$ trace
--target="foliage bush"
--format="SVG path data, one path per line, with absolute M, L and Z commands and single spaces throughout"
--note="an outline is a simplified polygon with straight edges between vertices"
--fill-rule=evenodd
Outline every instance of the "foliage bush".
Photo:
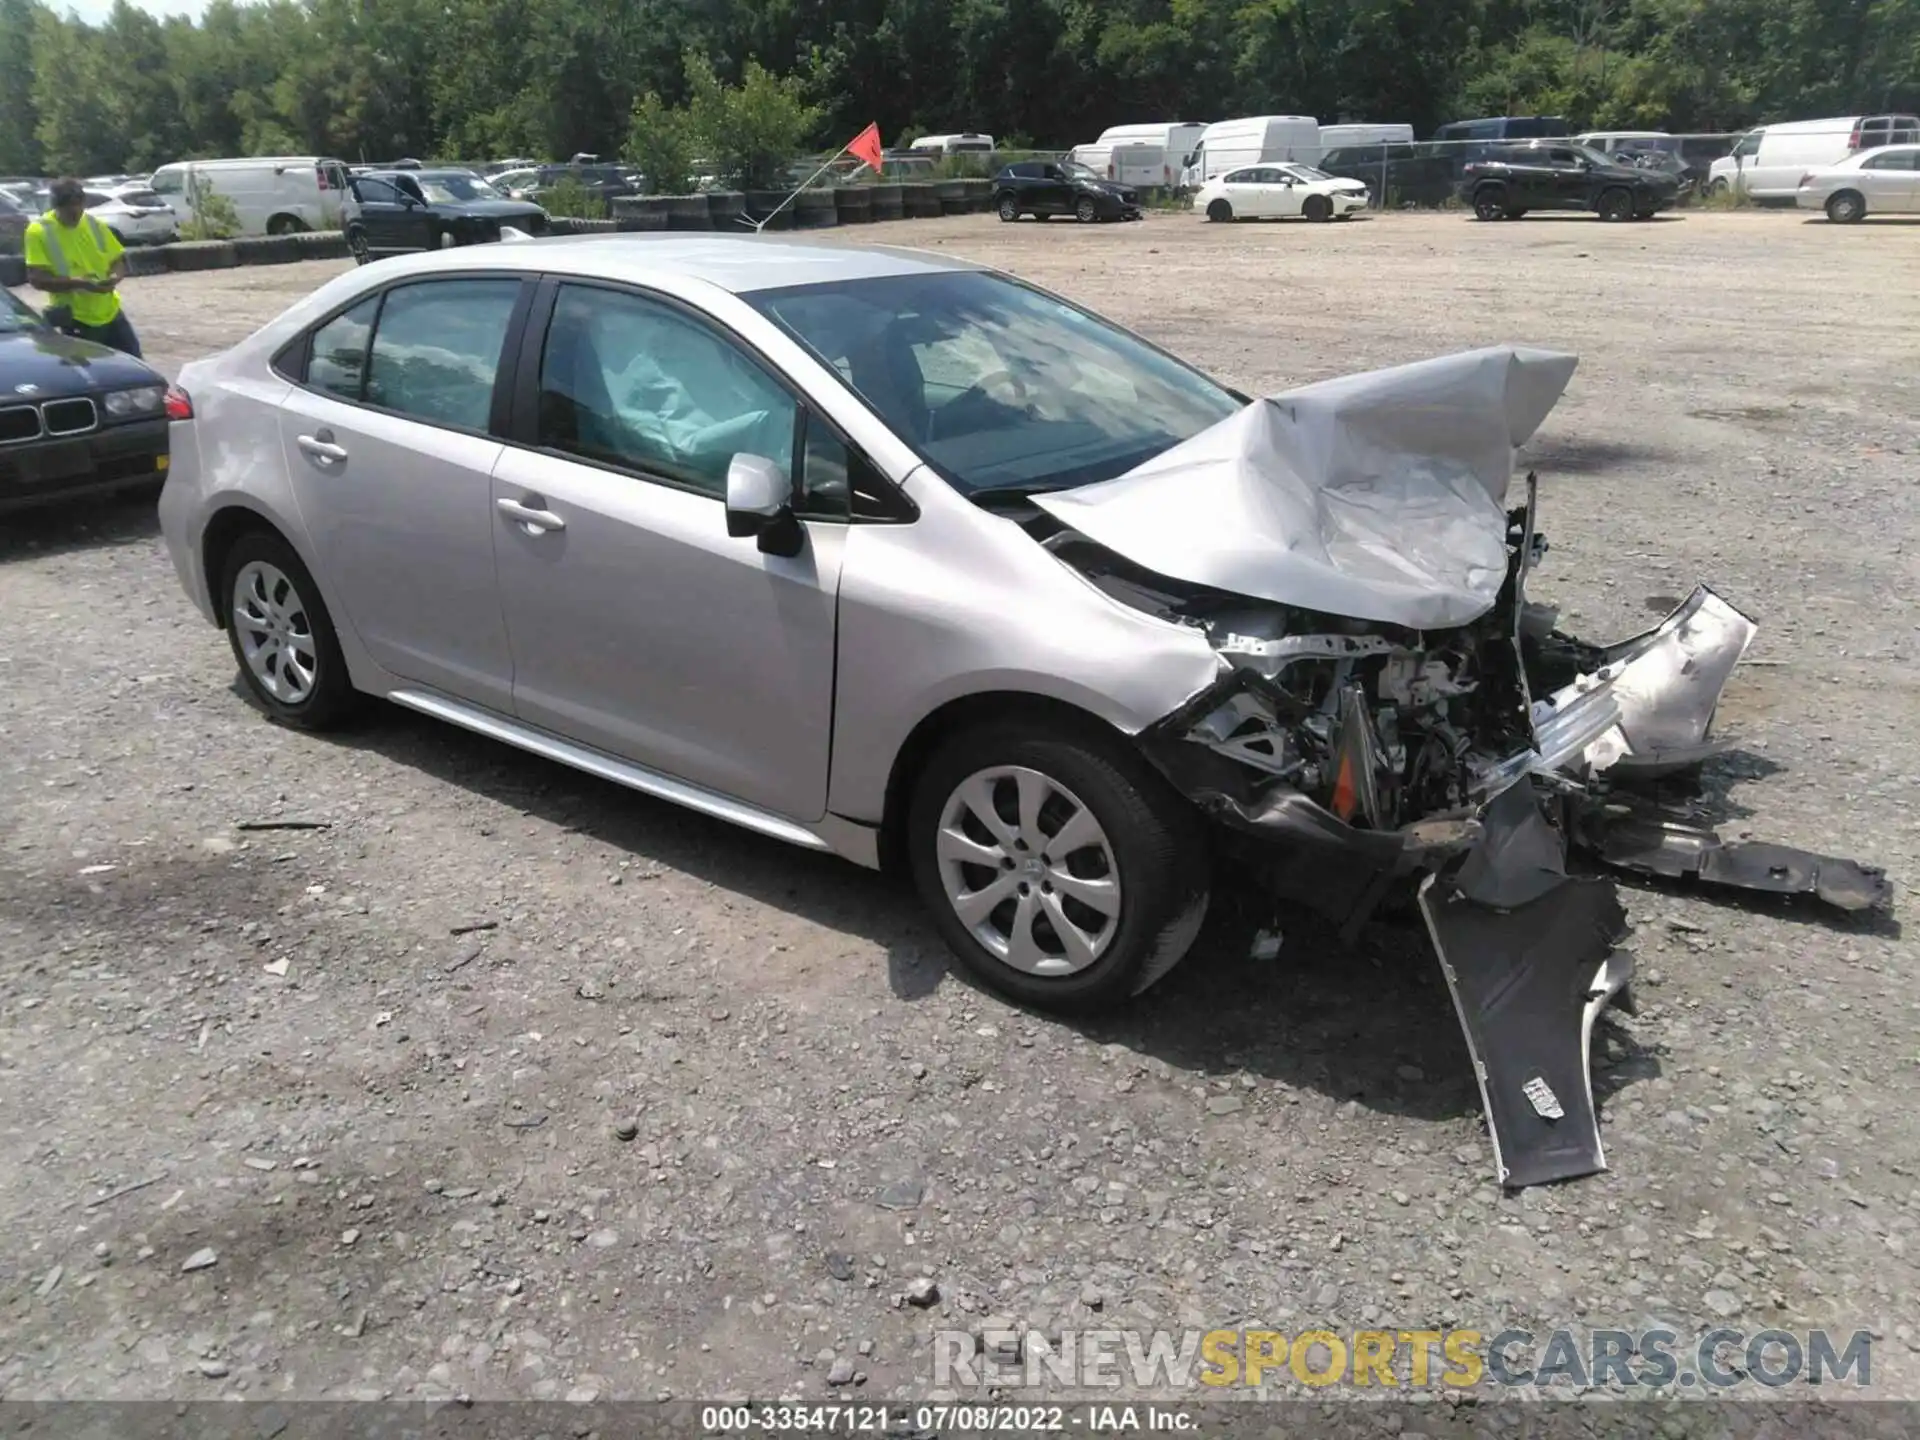
M 538 193 L 537 201 L 551 216 L 584 219 L 603 219 L 608 217 L 608 206 L 595 192 L 578 180 L 568 175 Z
M 190 212 L 189 218 L 178 228 L 182 240 L 210 240 L 229 239 L 238 235 L 242 227 L 236 207 L 231 199 L 219 193 L 211 180 L 196 171 L 189 171 L 187 186 L 187 199 Z
M 688 114 L 668 107 L 657 92 L 649 91 L 635 100 L 625 155 L 645 176 L 649 193 L 664 195 L 681 195 L 693 192 L 694 146 Z
M 704 56 L 688 55 L 685 64 L 690 99 L 687 109 L 688 134 L 721 181 L 741 190 L 785 188 L 787 170 L 821 120 L 821 110 L 803 100 L 804 88 L 799 77 L 778 78 L 752 59 L 746 63 L 738 86 L 724 85 Z

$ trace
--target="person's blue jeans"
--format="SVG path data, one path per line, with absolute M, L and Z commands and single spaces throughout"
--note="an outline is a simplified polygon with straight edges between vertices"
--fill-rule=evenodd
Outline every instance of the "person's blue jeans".
M 82 324 L 72 319 L 71 312 L 52 310 L 47 314 L 49 319 L 62 333 L 103 345 L 141 359 L 142 351 L 137 334 L 123 310 L 104 326 L 93 326 Z

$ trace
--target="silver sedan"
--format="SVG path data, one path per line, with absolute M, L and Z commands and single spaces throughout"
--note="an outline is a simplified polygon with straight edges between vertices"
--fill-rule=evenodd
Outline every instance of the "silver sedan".
M 372 695 L 788 842 L 909 873 L 954 953 L 984 982 L 1021 1001 L 1079 1010 L 1139 995 L 1184 956 L 1203 922 L 1218 857 L 1234 855 L 1278 902 L 1315 907 L 1352 934 L 1401 882 L 1414 887 L 1482 1078 L 1503 1179 L 1525 1184 L 1602 1167 L 1585 1059 L 1592 1020 L 1629 975 L 1613 887 L 1566 870 L 1570 842 L 1615 865 L 1779 889 L 1783 872 L 1848 908 L 1886 903 L 1883 876 L 1819 856 L 1789 863 L 1677 824 L 1625 831 L 1613 782 L 1661 776 L 1715 754 L 1714 705 L 1753 624 L 1704 587 L 1660 627 L 1611 649 L 1564 637 L 1524 590 L 1545 549 L 1528 495 L 1508 495 L 1516 453 L 1561 396 L 1573 357 L 1503 346 L 1249 400 L 1103 319 L 1011 277 L 945 256 L 752 237 L 617 236 L 524 240 L 385 261 L 341 276 L 229 351 L 181 371 L 161 524 L 184 590 L 228 639 L 257 704 L 290 726 L 332 727 Z

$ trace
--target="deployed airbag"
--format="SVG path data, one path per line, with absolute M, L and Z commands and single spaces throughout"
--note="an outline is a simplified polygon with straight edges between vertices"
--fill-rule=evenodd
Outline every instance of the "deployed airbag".
M 1573 355 L 1502 345 L 1323 382 L 1255 403 L 1120 477 L 1069 491 L 1034 496 L 1034 503 L 1088 538 L 1158 574 L 1279 604 L 1423 630 L 1464 626 L 1494 607 L 1508 571 L 1506 496 L 1518 447 L 1531 437 L 1561 396 L 1578 362 Z

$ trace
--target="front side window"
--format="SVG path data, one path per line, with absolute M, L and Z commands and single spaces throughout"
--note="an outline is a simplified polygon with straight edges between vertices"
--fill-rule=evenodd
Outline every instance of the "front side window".
M 376 295 L 361 302 L 319 328 L 313 335 L 306 377 L 308 386 L 356 403 L 363 399 L 368 339 L 380 299 Z
M 1758 151 L 1761 141 L 1761 135 L 1756 131 L 1741 138 L 1732 151 L 1732 155 L 1737 158 L 1744 158 L 1752 156 Z
M 494 387 L 505 337 L 522 282 L 515 278 L 486 278 L 428 282 L 397 287 L 386 294 L 370 349 L 365 397 L 368 403 L 434 423 L 481 431 L 488 428 Z
M 727 469 L 736 453 L 762 456 L 791 471 L 797 412 L 793 397 L 734 343 L 673 307 L 638 296 L 582 286 L 563 286 L 559 291 L 542 358 L 538 415 L 538 443 L 562 452 L 663 478 L 716 497 L 724 497 Z
M 963 493 L 1058 490 L 1117 476 L 1233 413 L 1244 402 L 1206 377 L 1097 318 L 1010 279 L 976 272 L 947 272 L 857 280 L 768 292 L 745 297 L 824 362 L 938 472 Z

